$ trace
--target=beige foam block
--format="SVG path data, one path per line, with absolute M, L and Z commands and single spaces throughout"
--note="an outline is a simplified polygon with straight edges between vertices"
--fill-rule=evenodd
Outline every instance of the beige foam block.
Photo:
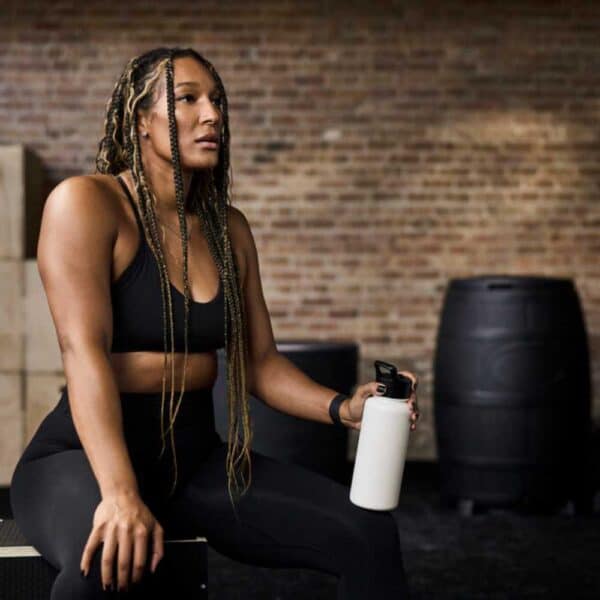
M 25 296 L 24 310 L 25 330 L 25 364 L 28 372 L 57 372 L 63 370 L 63 366 L 55 329 L 46 296 L 35 259 L 29 259 L 24 262 Z
M 56 405 L 59 399 L 60 393 L 60 387 L 65 384 L 65 377 L 61 374 L 28 373 L 26 377 L 25 410 L 25 428 L 24 433 L 25 445 L 29 443 L 33 435 L 43 420 L 47 415 Z
M 21 371 L 24 367 L 23 305 L 24 289 L 24 277 L 23 260 L 0 260 L 0 371 Z
M 23 390 L 22 377 L 20 373 L 12 373 L 0 372 L 0 485 L 5 486 L 9 485 L 15 467 L 23 449 L 24 425 L 24 417 L 21 407 Z
M 46 190 L 46 184 L 43 164 L 36 153 L 23 144 L 0 145 L 0 207 L 0 258 L 22 259 L 29 257 L 35 257 Z
M 24 254 L 24 248 L 25 180 L 23 175 L 24 169 L 24 149 L 22 145 L 0 146 L 0 205 L 2 209 L 0 213 L 0 258 L 22 258 Z

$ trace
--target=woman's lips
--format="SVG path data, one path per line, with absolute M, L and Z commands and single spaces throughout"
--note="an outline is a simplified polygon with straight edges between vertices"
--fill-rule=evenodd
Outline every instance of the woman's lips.
M 217 149 L 218 145 L 218 143 L 209 141 L 199 140 L 201 141 L 194 142 L 203 148 L 210 149 Z

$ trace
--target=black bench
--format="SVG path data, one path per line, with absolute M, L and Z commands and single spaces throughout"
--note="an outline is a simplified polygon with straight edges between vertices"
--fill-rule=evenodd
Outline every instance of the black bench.
M 56 569 L 46 561 L 34 547 L 29 544 L 18 528 L 14 520 L 0 520 L 0 600 L 49 600 L 51 587 L 57 574 Z M 152 591 L 150 595 L 144 592 L 144 599 L 167 598 L 207 600 L 208 596 L 207 565 L 207 540 L 204 536 L 190 539 L 169 539 L 165 536 L 163 558 L 152 578 Z

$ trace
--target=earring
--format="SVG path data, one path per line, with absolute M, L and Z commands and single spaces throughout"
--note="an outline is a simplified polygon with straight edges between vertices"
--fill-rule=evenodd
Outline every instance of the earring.
M 143 132 L 143 137 L 147 138 L 149 136 L 148 132 Z

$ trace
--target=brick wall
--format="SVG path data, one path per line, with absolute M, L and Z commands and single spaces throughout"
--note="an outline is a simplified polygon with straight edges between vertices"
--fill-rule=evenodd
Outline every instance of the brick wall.
M 372 380 L 375 357 L 390 361 L 419 374 L 422 418 L 410 444 L 413 457 L 433 457 L 432 360 L 444 289 L 450 278 L 486 274 L 531 274 L 573 278 L 582 300 L 591 344 L 594 386 L 600 391 L 600 165 L 600 129 L 596 120 L 600 102 L 600 6 L 594 3 L 474 2 L 164 2 L 155 7 L 138 0 L 123 2 L 85 2 L 75 13 L 69 2 L 15 2 L 0 14 L 0 143 L 25 142 L 40 155 L 48 169 L 48 187 L 73 174 L 91 172 L 103 121 L 105 103 L 125 62 L 132 56 L 157 45 L 191 46 L 207 56 L 219 70 L 229 96 L 234 180 L 233 201 L 249 218 L 258 246 L 264 290 L 277 338 L 351 339 L 359 342 L 362 359 L 360 382 Z M 600 417 L 600 394 L 596 391 L 594 414 Z

